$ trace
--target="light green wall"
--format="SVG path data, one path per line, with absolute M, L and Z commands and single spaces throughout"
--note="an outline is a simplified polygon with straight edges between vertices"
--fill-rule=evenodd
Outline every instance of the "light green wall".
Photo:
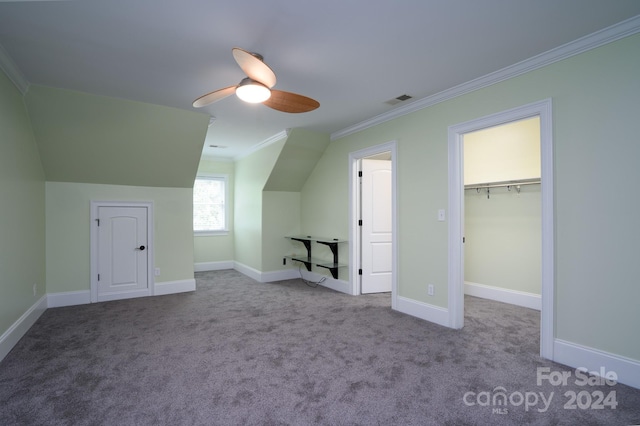
M 45 292 L 45 191 L 44 176 L 28 115 L 20 93 L 0 69 L 0 336 L 33 305 Z M 33 284 L 37 285 L 37 296 L 33 295 Z
M 262 239 L 263 223 L 262 216 L 263 190 L 267 180 L 284 145 L 286 138 L 272 144 L 237 161 L 235 167 L 234 240 L 235 261 L 258 271 L 262 271 Z
M 228 234 L 224 235 L 194 236 L 194 263 L 215 262 L 232 261 L 234 258 L 234 209 L 235 167 L 233 162 L 228 162 L 216 161 L 211 159 L 203 158 L 199 164 L 198 173 L 220 174 L 227 175 L 228 179 L 228 192 L 226 201 L 228 205 Z
M 332 142 L 302 190 L 302 229 L 309 234 L 348 238 L 349 194 L 348 157 L 349 153 L 368 147 L 396 140 L 398 145 L 397 174 L 399 269 L 398 294 L 411 299 L 446 306 L 446 271 L 447 223 L 435 221 L 437 209 L 447 207 L 447 128 L 440 129 L 433 124 L 441 121 L 442 112 L 424 117 L 423 110 L 356 133 Z M 435 296 L 426 301 L 426 286 L 429 282 L 437 287 Z M 348 244 L 340 244 L 341 261 L 349 250 Z M 440 138 L 444 144 L 436 143 Z
M 178 281 L 193 278 L 192 188 L 167 188 L 124 186 L 57 182 L 46 182 L 46 260 L 47 293 L 90 290 L 90 201 L 152 201 L 154 210 L 154 241 L 155 267 L 161 268 L 161 275 L 154 278 L 156 282 Z
M 292 129 L 287 138 L 283 148 L 264 188 L 265 191 L 288 191 L 299 192 L 308 178 L 329 143 L 330 139 L 328 134 L 321 134 L 302 129 Z
M 541 295 L 541 208 L 540 185 L 522 186 L 519 195 L 514 189 L 510 192 L 505 188 L 494 188 L 488 200 L 486 193 L 473 190 L 465 191 L 465 262 L 464 279 L 469 282 Z
M 640 310 L 636 308 L 640 296 L 635 267 L 640 230 L 637 224 L 637 213 L 640 209 L 640 198 L 634 196 L 629 184 L 640 180 L 640 170 L 637 166 L 640 150 L 636 137 L 640 82 L 638 75 L 640 68 L 640 35 L 635 35 L 520 76 L 387 122 L 332 142 L 301 192 L 302 229 L 313 233 L 346 235 L 348 227 L 348 152 L 393 140 L 398 141 L 398 222 L 399 296 L 443 307 L 447 307 L 447 222 L 437 222 L 436 211 L 448 205 L 448 127 L 460 123 L 547 98 L 552 98 L 555 154 L 555 190 L 556 336 L 561 339 L 640 360 L 640 343 L 632 324 L 640 324 Z M 435 284 L 436 296 L 428 297 L 425 289 L 428 283 Z
M 25 98 L 33 126 L 47 181 L 92 183 L 158 187 L 192 187 L 204 143 L 209 115 L 161 106 L 47 87 L 31 86 Z
M 637 283 L 638 242 L 640 238 L 640 228 L 637 223 L 640 200 L 628 184 L 640 181 L 640 145 L 637 139 L 638 107 L 640 100 L 640 35 L 636 35 L 564 62 L 546 72 L 544 78 L 552 78 L 555 73 L 567 77 L 556 85 L 557 99 L 554 105 L 556 148 L 556 218 L 557 334 L 560 338 L 640 360 L 640 344 L 634 324 L 640 324 L 640 287 Z
M 281 270 L 291 266 L 289 262 L 285 267 L 282 263 L 283 256 L 292 254 L 295 247 L 290 240 L 286 239 L 285 236 L 296 235 L 300 234 L 300 192 L 273 191 L 263 191 L 262 240 L 262 271 L 264 272 Z

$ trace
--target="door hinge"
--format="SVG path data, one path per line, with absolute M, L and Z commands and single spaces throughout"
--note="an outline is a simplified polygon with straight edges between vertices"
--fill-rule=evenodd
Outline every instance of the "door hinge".
M 362 177 L 363 176 L 363 172 L 362 171 L 358 171 L 358 177 Z
M 100 281 L 100 274 L 98 274 L 98 281 Z
M 358 220 L 358 224 L 359 226 L 363 226 L 363 221 L 362 220 Z
M 362 275 L 363 274 L 363 270 L 361 269 L 358 270 L 358 275 Z
M 465 243 L 466 242 L 466 238 L 464 237 L 463 236 L 462 242 Z
M 100 219 L 98 218 L 94 220 L 97 222 L 97 226 L 100 226 Z

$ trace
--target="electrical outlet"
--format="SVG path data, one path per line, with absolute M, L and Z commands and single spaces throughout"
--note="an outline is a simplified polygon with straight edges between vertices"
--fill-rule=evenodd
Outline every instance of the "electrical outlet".
M 155 276 L 160 276 L 161 274 L 160 268 L 155 268 Z
M 434 296 L 434 286 L 433 284 L 429 284 L 428 287 L 428 295 L 430 296 Z

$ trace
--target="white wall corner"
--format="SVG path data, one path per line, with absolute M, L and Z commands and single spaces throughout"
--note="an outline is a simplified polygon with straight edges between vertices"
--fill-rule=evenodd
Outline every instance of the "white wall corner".
M 491 286 L 465 281 L 464 288 L 467 295 L 498 301 L 541 311 L 541 296 L 536 294 Z
M 70 306 L 80 305 L 87 304 L 91 303 L 90 298 L 90 290 L 82 290 L 84 291 L 61 292 L 55 293 L 51 293 L 47 294 L 47 307 L 52 308 Z
M 449 313 L 448 309 L 429 304 L 404 297 L 400 296 L 397 296 L 397 305 L 395 309 L 399 312 L 403 313 L 431 322 L 447 327 L 450 327 Z
M 47 296 L 44 295 L 33 305 L 15 322 L 0 337 L 0 361 L 2 361 L 11 350 L 26 333 L 47 308 Z
M 196 279 L 187 279 L 185 280 L 172 281 L 164 282 L 156 282 L 155 287 L 154 296 L 157 296 L 173 294 L 185 292 L 191 292 L 196 290 Z
M 615 372 L 618 378 L 617 382 L 640 389 L 640 361 L 585 346 L 555 338 L 553 351 L 554 355 L 553 361 L 575 368 L 585 368 L 591 372 L 600 372 L 603 368 L 605 372 Z

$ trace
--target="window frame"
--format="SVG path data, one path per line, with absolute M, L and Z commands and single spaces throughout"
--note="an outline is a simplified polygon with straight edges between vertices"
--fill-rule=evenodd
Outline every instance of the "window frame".
M 224 185 L 224 225 L 223 229 L 215 230 L 197 230 L 193 229 L 194 236 L 205 236 L 228 235 L 229 233 L 229 176 L 226 174 L 204 173 L 198 173 L 194 181 L 194 188 L 191 190 L 195 189 L 195 182 L 198 180 L 211 180 L 222 181 Z M 195 213 L 195 198 L 192 194 L 192 207 Z M 194 227 L 193 218 L 192 219 L 192 228 Z

